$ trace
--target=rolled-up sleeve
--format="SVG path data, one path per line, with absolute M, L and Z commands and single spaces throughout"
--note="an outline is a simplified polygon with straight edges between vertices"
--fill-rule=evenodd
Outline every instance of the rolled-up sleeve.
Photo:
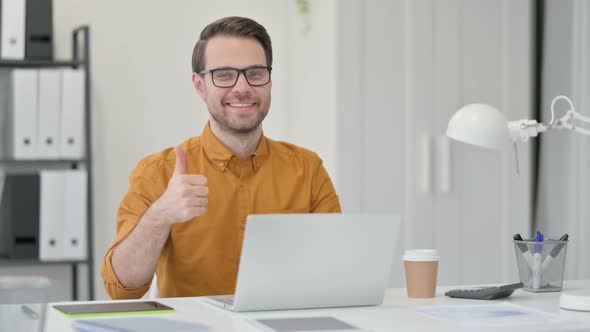
M 162 183 L 161 175 L 157 174 L 156 165 L 149 164 L 145 162 L 140 162 L 129 178 L 130 182 L 130 186 L 119 207 L 117 218 L 117 230 L 116 239 L 114 243 L 105 254 L 102 266 L 102 276 L 105 286 L 106 291 L 112 299 L 135 299 L 140 298 L 146 293 L 150 286 L 150 282 L 140 287 L 134 288 L 127 288 L 122 285 L 115 272 L 112 265 L 112 257 L 117 246 L 131 233 L 147 209 L 154 201 L 158 199 L 165 189 L 165 187 Z

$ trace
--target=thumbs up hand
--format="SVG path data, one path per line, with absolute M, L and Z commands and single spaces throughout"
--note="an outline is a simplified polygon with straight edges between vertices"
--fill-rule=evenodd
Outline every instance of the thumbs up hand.
M 195 175 L 187 174 L 186 157 L 185 153 L 180 146 L 175 147 L 176 157 L 176 161 L 174 171 L 167 188 L 160 198 L 154 202 L 150 210 L 151 213 L 156 213 L 159 219 L 170 225 L 190 220 L 205 213 L 208 200 L 208 182 L 206 177 L 202 175 Z

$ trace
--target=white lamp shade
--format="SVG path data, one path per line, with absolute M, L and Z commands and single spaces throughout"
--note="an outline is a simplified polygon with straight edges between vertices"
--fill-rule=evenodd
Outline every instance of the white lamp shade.
M 449 121 L 446 135 L 452 139 L 482 147 L 494 149 L 503 149 L 510 137 L 507 119 L 504 114 L 497 109 L 487 104 L 471 104 L 463 107 L 456 112 Z

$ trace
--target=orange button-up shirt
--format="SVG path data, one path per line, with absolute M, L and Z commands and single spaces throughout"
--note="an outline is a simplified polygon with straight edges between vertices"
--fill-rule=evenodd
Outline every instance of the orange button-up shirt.
M 207 124 L 201 136 L 189 139 L 181 144 L 186 156 L 188 174 L 199 174 L 207 177 L 209 190 L 207 210 L 205 214 L 186 222 L 174 225 L 161 253 L 156 269 L 159 295 L 163 297 L 198 296 L 234 293 L 246 219 L 249 214 L 341 212 L 340 204 L 332 183 L 320 159 L 315 153 L 290 144 L 271 140 L 263 135 L 256 151 L 242 159 L 236 156 L 219 141 Z M 103 263 L 102 274 L 107 292 L 114 299 L 141 298 L 149 288 L 150 283 L 138 288 L 126 288 L 121 284 L 113 270 L 111 259 L 116 246 L 131 232 L 149 206 L 163 194 L 173 173 L 175 162 L 175 153 L 172 147 L 142 160 L 131 174 L 129 190 L 123 199 L 118 212 L 116 241 L 106 254 Z

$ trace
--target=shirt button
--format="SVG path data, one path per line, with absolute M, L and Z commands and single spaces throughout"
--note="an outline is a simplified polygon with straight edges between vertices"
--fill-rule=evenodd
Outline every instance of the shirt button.
M 222 167 L 226 164 L 223 162 L 219 162 L 218 166 L 219 165 L 221 167 Z

